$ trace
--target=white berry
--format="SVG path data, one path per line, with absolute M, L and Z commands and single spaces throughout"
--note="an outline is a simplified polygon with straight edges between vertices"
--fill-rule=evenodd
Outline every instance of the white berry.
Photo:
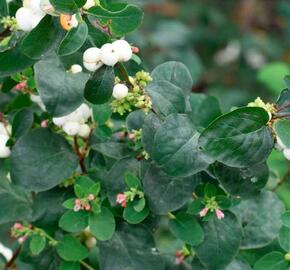
M 64 132 L 71 136 L 74 136 L 78 134 L 80 128 L 80 124 L 77 122 L 66 122 L 63 126 L 63 128 Z
M 290 148 L 287 148 L 283 150 L 283 153 L 286 159 L 290 161 Z
M 85 6 L 84 4 L 83 9 L 86 9 L 87 10 L 94 6 L 95 6 L 95 1 L 93 0 L 87 0 Z
M 73 64 L 75 65 L 72 65 L 70 69 L 71 73 L 76 74 L 82 72 L 82 66 L 81 66 L 77 64 Z
M 126 85 L 122 84 L 116 84 L 113 89 L 113 97 L 117 99 L 121 99 L 125 98 L 128 94 L 128 87 Z
M 8 136 L 4 134 L 0 134 L 0 158 L 6 158 L 10 156 L 11 152 L 10 148 L 6 146 L 7 143 L 9 139 L 9 136 Z
M 16 18 L 17 24 L 19 29 L 25 31 L 31 31 L 33 27 L 32 26 L 32 22 L 31 18 L 33 17 L 33 12 L 28 8 L 22 7 L 18 9 L 15 16 Z
M 40 15 L 44 15 L 44 13 L 41 8 L 41 0 L 30 0 L 30 9 L 35 13 L 36 13 Z
M 84 67 L 88 70 L 88 71 L 93 72 L 97 71 L 101 66 L 102 68 L 103 63 L 102 62 L 96 63 L 91 63 L 83 62 Z
M 84 52 L 83 57 L 83 61 L 89 63 L 96 63 L 100 61 L 100 49 L 96 47 L 92 47 L 88 49 Z
M 132 51 L 130 44 L 125 40 L 118 40 L 114 42 L 113 41 L 113 45 L 116 51 L 119 55 L 119 61 L 124 62 L 125 62 L 129 61 L 132 57 L 133 54 Z
M 43 17 L 43 15 L 41 14 L 32 14 L 31 20 L 32 26 L 32 28 L 34 28 L 39 24 Z
M 85 124 L 83 124 L 82 126 L 81 124 L 78 134 L 79 136 L 86 139 L 87 138 L 89 137 L 91 129 L 90 129 L 89 125 Z
M 108 44 L 104 44 L 101 48 L 100 54 L 100 58 L 103 63 L 108 66 L 114 66 L 119 60 L 119 55 L 114 46 L 112 45 L 114 44 L 106 43 Z
M 80 109 L 82 113 L 85 120 L 88 120 L 90 118 L 92 113 L 90 108 L 87 104 L 83 103 L 79 108 L 79 111 Z
M 60 127 L 64 125 L 67 121 L 67 117 L 65 116 L 61 117 L 54 117 L 52 120 L 54 124 Z

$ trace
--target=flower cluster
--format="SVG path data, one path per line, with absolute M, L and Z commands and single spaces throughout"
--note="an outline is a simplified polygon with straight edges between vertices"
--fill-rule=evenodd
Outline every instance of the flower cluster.
M 254 102 L 251 102 L 246 106 L 251 107 L 260 107 L 264 109 L 268 112 L 269 117 L 270 121 L 272 118 L 272 114 L 276 112 L 274 105 L 270 103 L 266 103 L 259 97 L 258 96 Z
M 127 203 L 127 202 L 131 201 L 132 202 L 137 196 L 140 199 L 144 198 L 144 194 L 143 192 L 138 190 L 135 188 L 131 188 L 130 191 L 129 191 L 122 193 L 118 193 L 116 197 L 116 203 L 120 205 L 124 208 L 126 207 Z
M 24 243 L 28 236 L 29 237 L 31 233 L 31 226 L 24 226 L 20 223 L 15 223 L 12 228 L 11 231 L 11 236 L 17 239 L 19 244 L 20 244 Z
M 83 64 L 86 69 L 91 72 L 94 72 L 104 65 L 110 66 L 114 66 L 117 62 L 126 62 L 130 60 L 133 54 L 132 49 L 130 45 L 127 41 L 123 40 L 117 40 L 112 43 L 108 43 L 104 44 L 101 48 L 93 47 L 86 50 L 83 55 Z
M 175 263 L 178 265 L 182 264 L 186 257 L 188 257 L 190 254 L 189 250 L 184 246 L 181 250 L 177 250 L 175 254 Z
M 90 194 L 86 197 L 88 198 L 84 198 L 82 199 L 78 198 L 75 200 L 74 207 L 74 211 L 77 212 L 81 210 L 89 211 L 91 210 L 91 206 L 90 202 L 94 201 L 95 200 L 95 196 L 92 194 Z
M 129 78 L 133 88 L 129 90 L 127 86 L 123 84 L 121 84 L 119 78 L 116 78 L 116 84 L 113 90 L 113 96 L 115 99 L 111 102 L 113 111 L 122 115 L 127 112 L 133 111 L 133 108 L 143 109 L 147 113 L 152 107 L 152 103 L 150 98 L 145 89 L 148 83 L 152 81 L 152 79 L 148 73 L 144 71 L 140 71 L 136 73 L 135 77 L 131 77 Z
M 205 217 L 208 213 L 209 211 L 214 212 L 215 212 L 216 217 L 220 220 L 220 219 L 224 218 L 224 214 L 220 208 L 219 207 L 218 203 L 216 202 L 215 197 L 211 197 L 213 198 L 207 198 L 205 201 L 205 206 L 199 213 L 200 217 Z
M 30 31 L 37 26 L 42 19 L 45 15 L 46 14 L 42 8 L 41 7 L 41 0 L 24 0 L 23 3 L 23 7 L 19 8 L 16 13 L 15 17 L 16 17 L 17 24 L 19 29 L 25 31 Z
M 0 158 L 6 158 L 10 156 L 11 152 L 10 148 L 7 145 L 8 140 L 9 142 L 11 131 L 11 125 L 10 125 L 5 122 L 0 122 Z
M 65 133 L 70 136 L 73 136 L 78 135 L 83 138 L 88 138 L 91 131 L 91 130 L 90 126 L 86 123 L 91 116 L 92 114 L 91 110 L 87 104 L 83 103 L 81 106 L 74 111 L 68 115 L 60 117 L 57 117 L 53 118 L 53 123 L 58 126 L 62 128 Z
M 1 19 L 0 23 L 3 24 L 3 27 L 10 30 L 10 31 L 14 31 L 17 30 L 18 27 L 17 22 L 15 18 L 10 16 L 6 16 Z

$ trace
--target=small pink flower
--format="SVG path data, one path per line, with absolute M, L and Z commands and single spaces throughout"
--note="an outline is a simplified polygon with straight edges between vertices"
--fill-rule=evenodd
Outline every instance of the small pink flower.
M 126 195 L 121 193 L 118 193 L 117 196 L 116 202 L 122 206 L 124 209 L 126 206 Z
M 19 91 L 23 89 L 27 86 L 27 83 L 25 82 L 21 82 L 19 83 L 15 86 L 15 90 L 18 90 Z
M 179 265 L 184 262 L 185 257 L 181 251 L 176 251 L 175 257 L 176 256 L 175 262 L 178 266 Z
M 223 218 L 224 218 L 224 213 L 219 209 L 217 209 L 215 210 L 216 216 L 219 220 Z
M 76 207 L 77 206 L 81 206 L 81 200 L 80 199 L 76 199 L 75 202 Z
M 137 47 L 133 47 L 135 46 L 131 47 L 132 51 L 132 52 L 136 54 L 140 52 L 140 49 Z
M 27 237 L 25 236 L 20 237 L 18 240 L 19 245 L 20 244 L 24 243 Z
M 48 126 L 48 120 L 43 120 L 41 123 L 41 127 L 43 128 L 47 128 Z
M 15 223 L 13 227 L 15 229 L 22 230 L 23 228 L 22 224 L 18 223 Z
M 205 207 L 205 208 L 202 209 L 199 213 L 200 217 L 202 217 L 206 216 L 209 210 L 209 209 Z
M 91 207 L 88 203 L 86 206 L 85 204 L 85 209 L 86 211 L 90 211 L 91 209 Z
M 128 136 L 129 140 L 134 140 L 136 136 L 135 135 L 134 133 L 129 133 Z
M 88 196 L 88 200 L 91 201 L 93 201 L 95 198 L 93 194 L 89 194 Z

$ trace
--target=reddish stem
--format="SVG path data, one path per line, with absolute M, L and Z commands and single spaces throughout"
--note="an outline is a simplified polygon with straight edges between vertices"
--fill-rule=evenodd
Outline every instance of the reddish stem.
M 87 174 L 87 172 L 84 162 L 85 156 L 80 152 L 79 145 L 77 140 L 77 136 L 74 136 L 74 146 L 76 153 L 79 158 L 79 163 L 81 170 L 83 174 Z
M 279 119 L 283 118 L 290 117 L 290 113 L 285 114 L 277 115 L 276 115 L 272 118 L 275 119 Z
M 290 103 L 286 103 L 286 104 L 282 106 L 277 109 L 277 112 L 279 112 L 288 107 L 290 107 Z

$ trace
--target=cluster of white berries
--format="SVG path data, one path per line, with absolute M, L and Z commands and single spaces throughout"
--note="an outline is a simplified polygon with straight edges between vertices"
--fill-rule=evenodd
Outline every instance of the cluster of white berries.
M 96 47 L 92 47 L 86 50 L 83 55 L 83 64 L 85 68 L 89 71 L 93 72 L 97 70 L 104 64 L 108 66 L 114 66 L 118 62 L 126 62 L 130 60 L 133 54 L 132 49 L 130 45 L 127 41 L 123 40 L 117 40 L 112 43 L 107 43 L 103 45 L 100 49 Z
M 57 117 L 53 118 L 53 123 L 58 126 L 62 128 L 64 132 L 70 136 L 73 136 L 78 135 L 83 138 L 88 138 L 91 130 L 90 126 L 86 123 L 91 116 L 92 114 L 91 110 L 87 104 L 83 103 L 81 106 L 74 111 L 68 115 L 60 117 Z
M 45 13 L 41 8 L 40 3 L 41 5 L 41 0 L 24 0 L 23 3 L 23 7 L 19 8 L 16 13 L 16 15 L 15 15 L 18 26 L 19 29 L 25 31 L 30 31 L 38 25 L 38 24 L 45 15 Z
M 95 0 L 87 0 L 84 6 L 83 5 L 83 9 L 87 10 L 96 5 Z
M 277 137 L 277 141 L 276 148 L 281 151 L 283 151 L 283 153 L 286 159 L 289 160 L 290 160 L 290 148 L 287 148 L 279 137 Z
M 10 137 L 11 131 L 11 125 L 5 125 L 4 123 L 0 122 L 0 158 L 6 158 L 10 156 L 11 152 L 10 148 L 6 146 L 7 143 Z

